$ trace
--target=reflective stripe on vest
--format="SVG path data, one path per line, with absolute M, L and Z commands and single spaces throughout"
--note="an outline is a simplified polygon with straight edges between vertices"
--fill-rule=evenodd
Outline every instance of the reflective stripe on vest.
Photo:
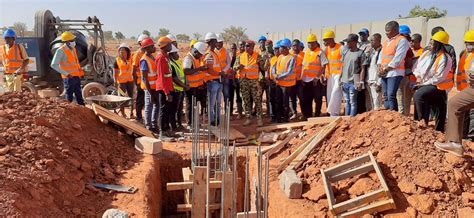
M 341 74 L 342 72 L 343 63 L 342 50 L 342 45 L 337 43 L 336 44 L 334 48 L 328 47 L 327 47 L 326 51 L 326 55 L 328 59 L 329 63 L 327 68 L 328 72 L 327 77 L 328 77 L 333 74 Z
M 398 43 L 405 38 L 401 35 L 397 35 L 395 39 L 391 41 L 387 40 L 384 42 L 382 50 L 382 56 L 381 64 L 384 68 L 388 66 L 388 65 L 393 59 L 395 55 Z M 402 60 L 399 65 L 399 66 L 394 69 L 405 70 L 405 60 Z M 389 43 L 390 41 L 390 45 Z
M 213 67 L 214 72 L 221 72 L 222 70 L 220 66 L 220 60 L 217 54 L 213 51 L 208 51 L 210 52 L 206 53 L 211 55 L 213 60 L 213 64 L 212 69 Z M 221 78 L 220 77 L 220 75 L 213 75 L 209 73 L 209 70 L 206 75 L 206 81 L 217 79 Z M 203 60 L 207 66 L 207 60 Z M 206 54 L 205 56 L 207 56 Z
M 454 87 L 454 74 L 451 69 L 449 72 L 445 80 L 437 85 L 437 88 L 441 90 L 448 90 Z M 435 72 L 437 72 L 439 67 L 439 64 L 445 54 L 445 52 L 439 52 L 438 56 L 437 56 L 434 64 L 435 68 Z M 448 57 L 446 56 L 447 59 L 446 62 L 448 61 Z
M 182 66 L 178 63 L 174 61 L 170 61 L 170 67 L 173 68 L 176 73 L 178 78 L 181 82 L 185 84 L 186 83 L 185 78 L 184 70 L 183 70 Z M 184 88 L 180 86 L 175 83 L 173 83 L 174 89 L 178 91 L 184 91 Z
M 115 75 L 115 77 L 118 83 L 122 83 L 133 82 L 132 69 L 133 64 L 131 59 L 124 61 L 119 57 L 117 57 L 116 60 L 118 67 L 118 74 Z
M 148 66 L 148 71 L 147 80 L 149 84 L 151 89 L 153 90 L 157 89 L 156 88 L 157 72 L 156 61 L 145 54 L 144 54 L 141 59 L 146 61 Z M 142 81 L 141 85 L 141 89 L 146 90 L 146 87 L 144 81 Z
M 319 77 L 317 76 L 321 74 L 321 72 L 322 68 L 320 58 L 321 50 L 322 49 L 318 48 L 314 51 L 307 51 L 305 55 L 302 63 L 303 65 L 302 75 L 306 77 L 313 78 Z
M 468 53 L 468 51 L 464 52 L 460 59 L 458 67 L 458 70 L 456 74 L 456 86 L 459 91 L 463 90 L 469 86 L 468 79 L 468 73 L 467 71 L 472 68 L 474 68 L 474 52 L 472 52 Z
M 259 77 L 259 67 L 257 61 L 258 57 L 258 53 L 254 52 L 250 58 L 247 52 L 246 52 L 240 56 L 240 64 L 244 66 L 244 67 L 241 71 L 241 78 L 256 79 L 260 78 Z
M 278 58 L 276 65 L 277 69 L 277 75 L 280 75 L 284 73 L 289 71 L 289 66 L 291 61 L 294 56 L 293 55 L 289 55 L 283 56 L 285 55 L 280 55 Z M 296 74 L 294 73 L 292 74 L 291 74 L 282 79 L 278 80 L 277 81 L 277 85 L 284 87 L 290 87 L 296 85 Z
M 142 55 L 143 57 L 144 51 L 143 53 L 141 49 L 138 49 L 133 55 L 133 66 L 134 64 L 137 68 L 136 72 L 137 80 L 137 84 L 141 85 L 141 81 L 142 73 L 140 69 L 140 62 Z
M 3 61 L 3 65 L 5 70 L 5 74 L 11 74 L 15 73 L 18 69 L 20 69 L 23 64 L 23 61 L 20 54 L 20 48 L 18 44 L 14 43 L 13 47 L 8 50 L 8 52 L 6 51 L 7 47 L 7 45 L 3 45 L 2 48 L 0 56 Z
M 196 72 L 195 74 L 191 75 L 186 75 L 186 81 L 188 86 L 192 88 L 198 87 L 202 85 L 204 83 L 203 78 L 204 80 L 204 73 L 200 72 Z M 193 61 L 192 69 L 195 69 L 201 66 L 199 60 L 194 58 L 194 56 L 189 53 L 187 55 L 191 57 Z
M 76 48 L 73 48 L 73 50 L 69 49 L 65 44 L 59 48 L 66 54 L 67 60 L 62 60 L 59 64 L 60 68 L 65 71 L 71 76 L 80 77 L 84 76 L 84 72 L 82 70 L 80 66 L 79 60 L 78 60 Z M 61 73 L 62 78 L 68 78 L 62 74 Z

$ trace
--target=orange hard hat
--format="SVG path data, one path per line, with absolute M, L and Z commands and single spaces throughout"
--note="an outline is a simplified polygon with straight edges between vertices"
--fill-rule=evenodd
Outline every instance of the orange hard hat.
M 170 38 L 166 37 L 160 37 L 158 41 L 158 44 L 160 48 L 162 48 L 166 46 L 167 45 L 173 41 Z
M 156 43 L 152 40 L 154 39 L 148 38 L 147 38 L 142 41 L 141 42 L 141 48 L 143 48 L 154 45 Z

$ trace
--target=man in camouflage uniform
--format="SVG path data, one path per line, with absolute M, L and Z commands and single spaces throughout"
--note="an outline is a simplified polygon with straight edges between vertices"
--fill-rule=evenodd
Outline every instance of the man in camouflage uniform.
M 270 64 L 270 60 L 272 56 L 272 51 L 269 50 L 269 47 L 272 49 L 273 45 L 271 40 L 267 40 L 263 35 L 262 37 L 260 37 L 258 42 L 260 50 L 259 51 L 259 55 L 261 56 L 262 60 L 262 61 L 259 65 L 259 72 L 260 70 L 259 79 L 259 86 L 261 90 L 261 93 L 260 98 L 262 98 L 263 94 L 263 92 L 265 92 L 265 96 L 266 112 L 267 116 L 271 116 L 271 106 L 269 102 L 270 97 L 268 87 L 269 89 L 269 81 L 268 76 Z

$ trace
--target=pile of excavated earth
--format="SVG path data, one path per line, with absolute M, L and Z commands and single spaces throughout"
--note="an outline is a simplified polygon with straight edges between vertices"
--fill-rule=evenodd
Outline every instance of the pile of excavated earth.
M 91 182 L 113 184 L 119 180 L 125 171 L 135 165 L 139 156 L 131 146 L 133 142 L 131 138 L 115 129 L 100 122 L 92 110 L 69 103 L 63 100 L 47 99 L 40 99 L 31 94 L 8 93 L 0 95 L 0 209 L 2 216 L 27 216 L 64 217 L 73 215 L 78 216 L 95 216 L 104 212 L 113 200 L 113 194 L 99 190 L 90 185 Z
M 312 153 L 301 167 L 296 170 L 304 185 L 303 198 L 312 201 L 315 205 L 316 211 L 329 214 L 327 201 L 321 176 L 320 169 L 324 169 L 365 154 L 369 151 L 373 153 L 381 168 L 397 207 L 397 210 L 382 212 L 386 215 L 395 214 L 407 217 L 425 214 L 437 215 L 472 214 L 474 206 L 474 195 L 471 183 L 473 172 L 471 166 L 472 147 L 466 146 L 466 158 L 459 158 L 453 155 L 439 151 L 434 146 L 434 141 L 443 140 L 443 134 L 434 130 L 421 122 L 417 122 L 396 112 L 384 111 L 374 111 L 359 115 L 354 118 L 343 120 L 332 134 Z M 332 185 L 337 203 L 380 189 L 380 183 L 375 173 L 369 173 L 340 181 Z M 288 152 L 294 151 L 297 146 L 292 146 Z

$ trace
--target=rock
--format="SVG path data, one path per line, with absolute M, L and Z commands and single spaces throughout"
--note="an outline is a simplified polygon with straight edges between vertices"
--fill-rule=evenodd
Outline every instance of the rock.
M 49 167 L 53 166 L 55 161 L 52 159 L 48 159 L 44 161 L 45 165 Z
M 359 196 L 360 195 L 373 191 L 377 188 L 377 185 L 372 179 L 365 177 L 358 180 L 349 188 L 348 193 L 351 195 Z
M 10 147 L 8 146 L 4 146 L 6 147 L 0 148 L 0 155 L 4 155 L 8 153 L 10 151 Z
M 351 146 L 351 148 L 358 148 L 364 144 L 364 139 L 362 138 L 356 138 L 356 139 L 352 141 Z
M 77 208 L 73 208 L 72 212 L 73 212 L 74 215 L 80 215 L 81 213 L 81 209 Z
M 464 172 L 459 169 L 454 169 L 454 176 L 456 183 L 466 191 L 470 189 L 472 185 L 472 183 L 471 179 L 467 176 L 465 172 Z
M 93 138 L 89 140 L 91 141 L 91 142 L 97 145 L 101 145 L 103 143 L 101 141 Z
M 78 124 L 75 124 L 71 127 L 73 127 L 73 129 L 79 130 L 83 129 L 80 127 L 82 126 Z
M 428 171 L 427 172 L 423 172 L 416 175 L 415 174 L 414 180 L 415 178 L 415 184 L 421 187 L 426 188 L 433 190 L 437 190 L 441 189 L 443 185 L 441 181 L 436 174 Z
M 156 154 L 161 153 L 163 145 L 162 144 L 161 140 L 149 137 L 140 137 L 135 139 L 135 147 L 137 150 L 147 154 Z
M 392 116 L 390 115 L 385 115 L 383 118 L 384 120 L 388 122 L 392 122 L 394 120 Z
M 318 184 L 309 188 L 311 189 L 307 192 L 303 194 L 303 197 L 313 201 L 317 201 L 322 198 L 326 195 L 325 190 L 323 184 L 319 183 L 316 183 Z
M 288 198 L 292 199 L 296 199 L 301 198 L 303 185 L 302 182 L 293 169 L 289 169 L 291 170 L 286 170 L 281 173 L 280 178 L 280 186 L 283 191 Z
M 417 190 L 415 184 L 402 180 L 402 181 L 398 183 L 398 186 L 403 193 L 411 194 L 415 194 Z
M 127 212 L 116 209 L 107 209 L 102 216 L 102 218 L 128 218 L 129 216 Z
M 417 215 L 417 211 L 412 207 L 408 207 L 406 210 L 409 216 L 415 218 Z
M 474 193 L 464 192 L 463 192 L 461 196 L 462 200 L 462 203 L 465 205 L 469 205 L 473 200 L 474 202 Z
M 0 136 L 0 146 L 6 146 L 8 142 L 7 141 L 3 136 Z
M 79 168 L 81 165 L 81 163 L 76 159 L 72 159 L 74 158 L 70 159 L 69 161 L 75 168 Z
M 430 196 L 428 195 L 423 194 L 419 195 L 415 195 L 409 196 L 407 198 L 409 204 L 415 209 L 419 212 L 426 214 L 429 214 L 433 212 L 435 203 L 434 199 Z
M 457 214 L 458 212 L 458 218 L 472 218 L 474 213 L 474 210 L 471 208 L 469 207 L 466 207 L 458 209 Z
M 445 153 L 445 156 L 446 162 L 450 164 L 450 165 L 457 166 L 462 166 L 464 164 L 465 160 L 464 158 L 460 157 L 458 157 L 449 153 Z

